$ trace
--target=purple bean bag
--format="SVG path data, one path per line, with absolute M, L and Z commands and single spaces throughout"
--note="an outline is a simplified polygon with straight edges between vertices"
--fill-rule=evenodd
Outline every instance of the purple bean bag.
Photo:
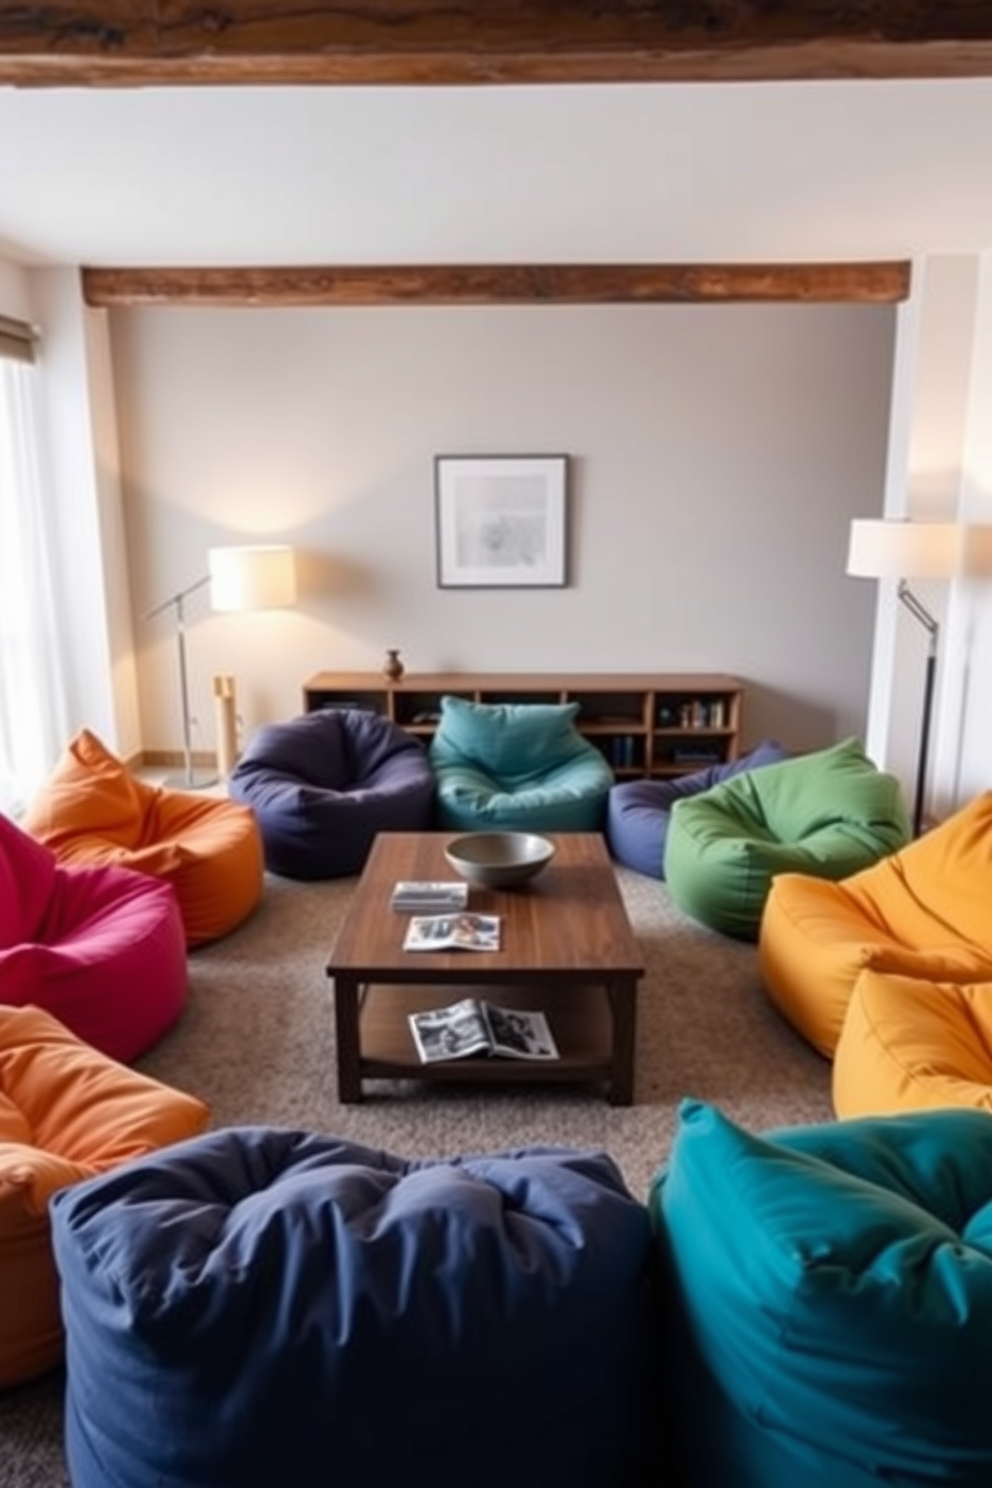
M 735 775 L 788 758 L 791 752 L 772 740 L 765 740 L 748 753 L 733 761 L 720 763 L 686 775 L 663 780 L 640 780 L 623 782 L 613 786 L 608 799 L 606 834 L 611 854 L 619 862 L 647 876 L 664 879 L 664 852 L 671 808 L 675 800 L 700 793 Z
M 432 825 L 435 779 L 424 744 L 388 719 L 358 708 L 320 710 L 283 723 L 262 726 L 255 732 L 229 778 L 229 795 L 253 808 L 259 825 L 268 870 L 300 881 L 330 878 L 360 873 L 377 831 L 424 831 Z
M 655 1454 L 661 1393 L 650 1368 L 659 1328 L 653 1311 L 655 1259 L 647 1207 L 631 1195 L 606 1153 L 542 1147 L 447 1159 L 406 1160 L 334 1137 L 269 1127 L 240 1127 L 211 1132 L 56 1194 L 52 1206 L 53 1243 L 61 1282 L 67 1341 L 66 1450 L 74 1488 L 421 1488 L 611 1488 L 638 1482 Z
M 51 1014 L 81 1039 L 112 1058 L 127 1064 L 153 1044 L 177 1019 L 186 1003 L 188 990 L 186 939 L 175 890 L 171 885 L 124 866 L 61 867 L 53 851 L 0 814 L 0 1003 L 16 1006 L 35 1005 Z

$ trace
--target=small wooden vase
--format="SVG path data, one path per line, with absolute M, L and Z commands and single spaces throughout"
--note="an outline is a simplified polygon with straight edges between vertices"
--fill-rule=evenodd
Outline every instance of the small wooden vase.
M 404 665 L 400 657 L 398 649 L 387 649 L 385 661 L 382 668 L 383 674 L 391 681 L 398 682 L 404 675 Z

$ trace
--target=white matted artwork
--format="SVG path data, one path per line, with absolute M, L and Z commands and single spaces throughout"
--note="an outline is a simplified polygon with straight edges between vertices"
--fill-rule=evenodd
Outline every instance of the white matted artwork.
M 567 520 L 567 456 L 460 456 L 440 455 L 435 457 L 437 577 L 438 587 L 561 587 L 566 584 Z

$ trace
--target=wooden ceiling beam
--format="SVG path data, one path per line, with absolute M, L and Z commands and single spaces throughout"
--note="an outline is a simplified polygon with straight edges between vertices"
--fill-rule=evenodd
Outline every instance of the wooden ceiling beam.
M 992 76 L 992 7 L 962 0 L 923 4 L 916 0 L 779 0 L 568 0 L 355 0 L 347 6 L 330 6 L 318 0 L 71 0 L 41 0 L 36 4 L 0 5 L 0 84 L 72 86 L 231 84 L 298 84 L 407 85 Z
M 779 302 L 892 303 L 908 298 L 911 274 L 908 261 L 802 264 L 657 264 L 283 267 L 253 268 L 83 268 L 82 284 L 85 301 L 95 307 L 177 306 L 258 307 L 326 306 Z

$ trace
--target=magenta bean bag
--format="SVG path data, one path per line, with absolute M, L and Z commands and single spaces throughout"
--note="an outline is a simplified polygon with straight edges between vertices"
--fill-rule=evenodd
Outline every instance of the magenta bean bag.
M 188 989 L 185 935 L 175 892 L 171 885 L 124 867 L 67 868 L 58 865 L 54 852 L 0 814 L 0 1003 L 18 1006 L 33 1005 L 44 1008 L 84 1041 L 120 1062 L 131 1062 L 171 1027 L 184 1007 Z

